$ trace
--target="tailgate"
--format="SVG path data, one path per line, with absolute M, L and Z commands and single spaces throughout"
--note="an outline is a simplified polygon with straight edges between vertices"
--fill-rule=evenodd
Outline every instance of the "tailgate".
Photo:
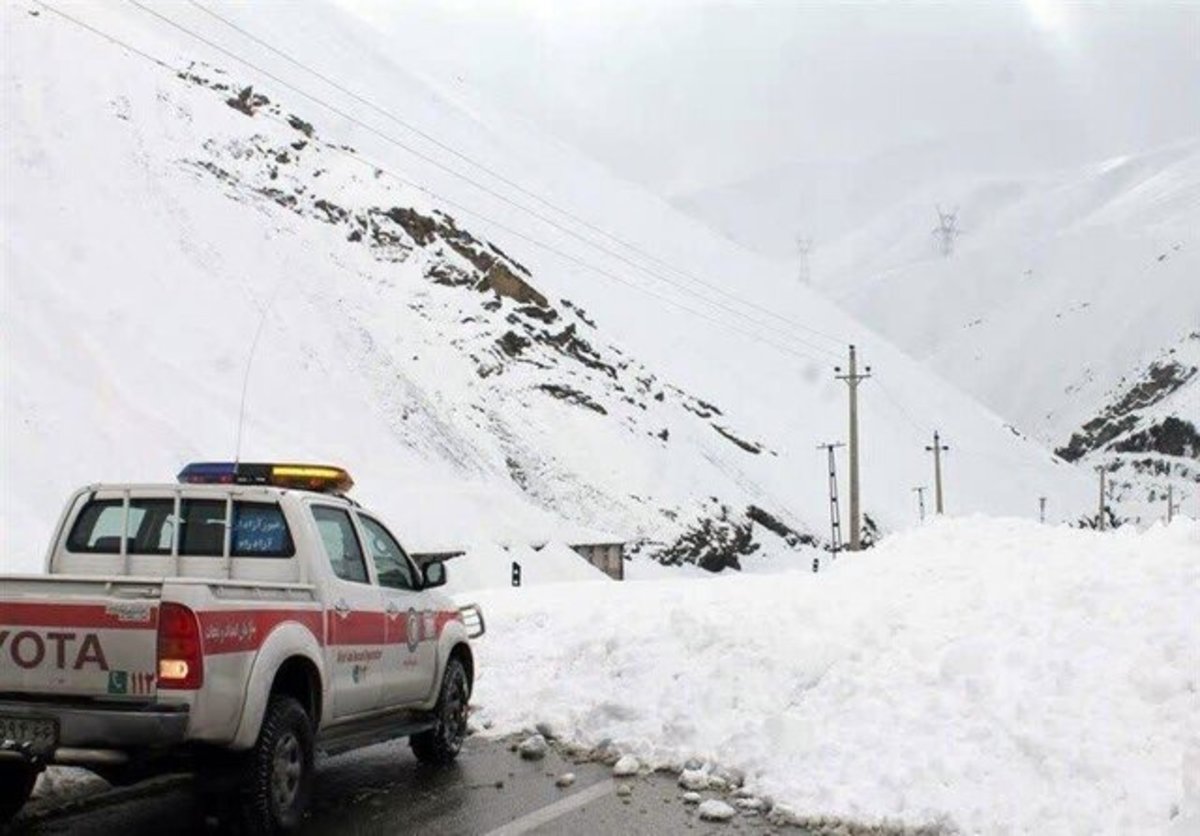
M 144 700 L 156 694 L 157 625 L 162 582 L 121 577 L 87 578 L 56 576 L 0 576 L 0 693 Z

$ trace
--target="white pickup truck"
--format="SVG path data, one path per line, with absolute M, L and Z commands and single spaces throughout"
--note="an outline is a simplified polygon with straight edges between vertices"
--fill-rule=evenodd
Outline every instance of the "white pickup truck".
M 47 556 L 44 575 L 0 575 L 0 826 L 24 805 L 41 770 L 54 763 L 88 767 L 114 783 L 132 782 L 165 770 L 194 770 L 204 799 L 218 799 L 244 830 L 255 833 L 287 832 L 300 822 L 311 794 L 315 752 L 334 753 L 406 736 L 417 759 L 449 763 L 463 744 L 475 666 L 469 640 L 484 632 L 478 607 L 457 607 L 437 588 L 445 582 L 445 566 L 433 562 L 420 571 L 379 518 L 344 496 L 351 478 L 340 468 L 293 465 L 212 463 L 187 466 L 176 484 L 89 486 L 70 497 Z

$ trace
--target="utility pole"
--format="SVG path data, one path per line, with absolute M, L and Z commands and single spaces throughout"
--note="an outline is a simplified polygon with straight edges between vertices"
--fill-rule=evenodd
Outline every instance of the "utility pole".
M 1040 521 L 1043 525 L 1045 522 L 1045 516 L 1047 497 L 1042 496 L 1039 497 L 1040 515 Z
M 1173 520 L 1174 507 L 1173 492 L 1173 485 L 1168 484 L 1167 503 L 1167 523 L 1171 524 Z
M 1106 475 L 1105 467 L 1097 465 L 1096 469 L 1100 476 L 1099 489 L 1098 530 L 1104 531 L 1106 527 L 1105 522 Z
M 831 552 L 834 560 L 842 547 L 840 515 L 839 511 L 835 453 L 836 449 L 846 445 L 839 442 L 818 445 L 818 449 L 826 449 L 828 456 L 828 466 L 831 530 Z M 817 572 L 819 565 L 818 559 L 814 558 L 812 571 Z
M 939 433 L 935 431 L 933 437 L 933 446 L 926 446 L 926 451 L 932 451 L 934 455 L 935 481 L 935 503 L 936 513 L 941 516 L 944 512 L 943 489 L 941 465 L 941 453 L 949 450 L 949 447 L 941 444 Z
M 854 345 L 849 345 L 849 365 L 848 374 L 838 374 L 837 378 L 845 381 L 849 388 L 849 440 L 850 530 L 849 551 L 858 551 L 861 547 L 861 524 L 860 507 L 858 437 L 857 388 L 860 382 L 870 377 L 870 366 L 865 366 L 865 373 L 859 375 L 857 368 L 856 349 Z M 841 372 L 841 367 L 835 367 L 835 372 Z
M 811 280 L 809 257 L 813 242 L 811 238 L 801 236 L 797 238 L 797 246 L 800 258 L 799 269 L 799 280 L 801 284 L 809 284 Z
M 916 493 L 918 497 L 919 515 L 920 522 L 923 522 L 925 517 L 925 507 L 924 492 L 927 488 L 924 486 L 912 487 L 912 491 Z

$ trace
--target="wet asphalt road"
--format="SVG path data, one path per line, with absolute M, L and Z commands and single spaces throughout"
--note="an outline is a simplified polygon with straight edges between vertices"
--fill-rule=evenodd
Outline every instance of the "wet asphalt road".
M 701 822 L 694 806 L 684 805 L 673 775 L 659 774 L 621 780 L 633 786 L 631 796 L 619 797 L 609 768 L 598 763 L 570 764 L 552 751 L 543 761 L 525 762 L 509 749 L 509 742 L 470 738 L 455 766 L 434 769 L 417 763 L 404 742 L 391 742 L 319 762 L 313 808 L 301 832 L 307 836 L 327 834 L 384 834 L 415 833 L 454 836 L 503 836 L 563 834 L 724 834 L 742 836 L 780 832 L 761 817 L 740 815 L 729 823 Z M 198 814 L 189 788 L 184 784 L 120 800 L 88 804 L 77 810 L 34 810 L 35 815 L 18 817 L 12 835 L 60 834 L 140 836 L 144 834 L 213 834 L 220 830 Z M 573 787 L 559 789 L 554 779 L 568 770 L 578 777 Z

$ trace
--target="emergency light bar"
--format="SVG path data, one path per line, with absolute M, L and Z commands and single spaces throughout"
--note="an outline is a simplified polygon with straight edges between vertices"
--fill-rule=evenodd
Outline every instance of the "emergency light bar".
M 200 462 L 187 464 L 177 475 L 178 482 L 188 484 L 226 484 L 259 485 L 340 494 L 348 492 L 354 484 L 348 472 L 342 468 L 320 465 L 260 463 L 228 462 Z

